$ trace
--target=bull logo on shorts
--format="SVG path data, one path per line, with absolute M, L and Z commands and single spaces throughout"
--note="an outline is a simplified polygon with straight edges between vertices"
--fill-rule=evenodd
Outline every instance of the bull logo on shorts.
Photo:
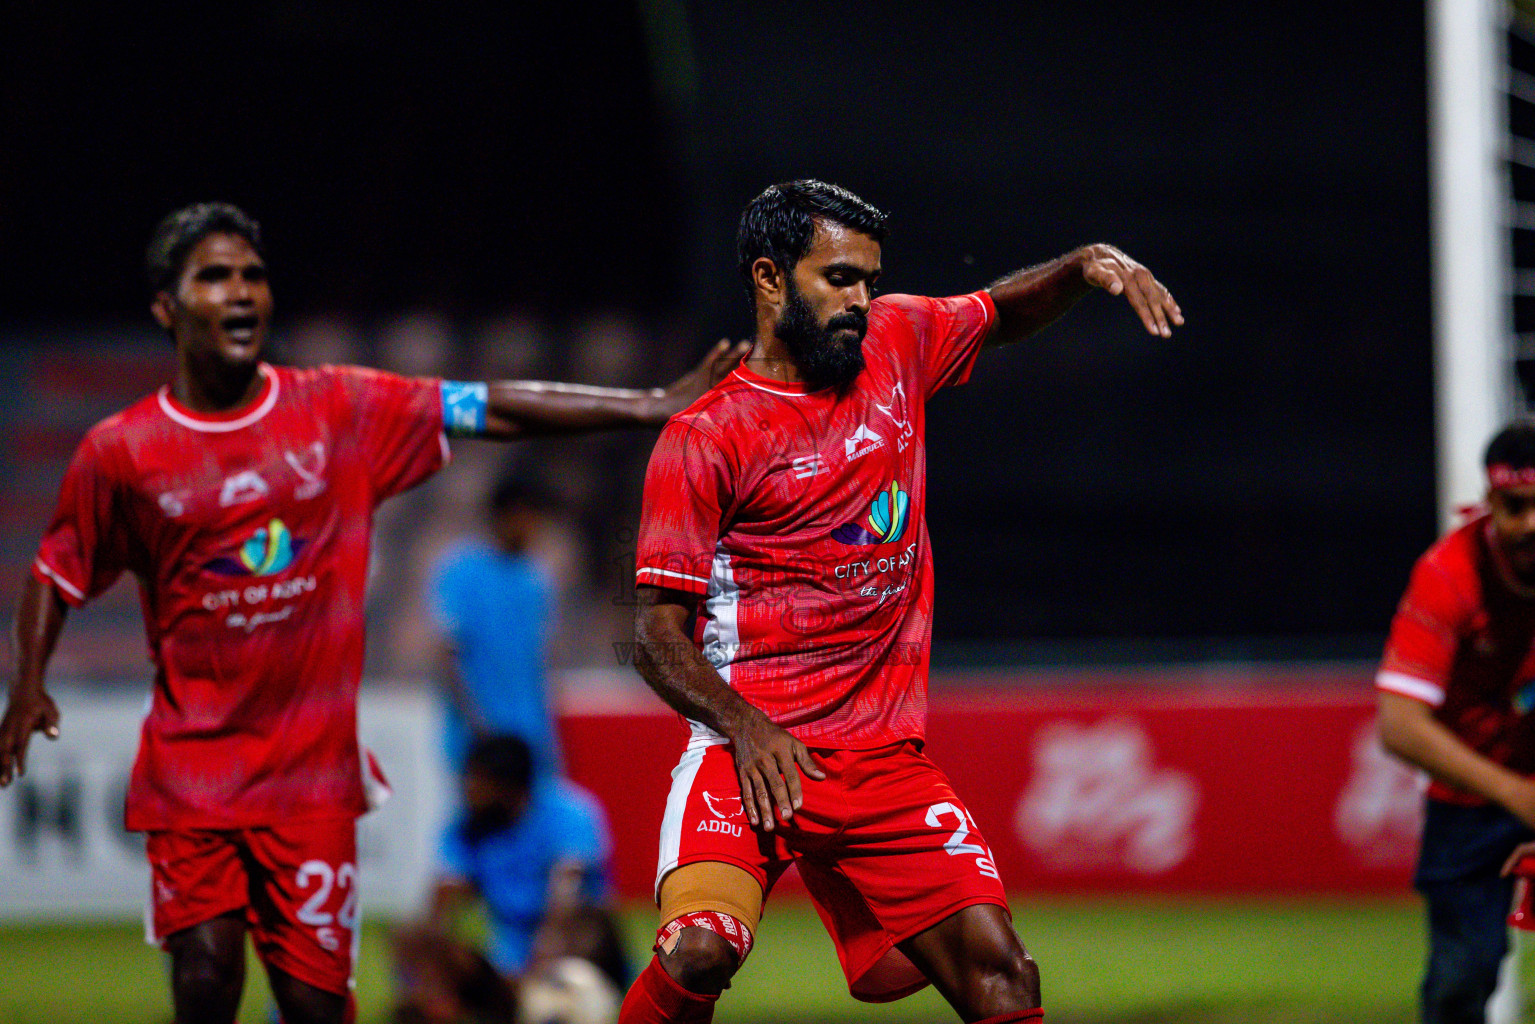
M 711 813 L 716 817 L 723 820 L 742 816 L 744 812 L 742 799 L 739 795 L 717 797 L 704 790 L 702 796 Z

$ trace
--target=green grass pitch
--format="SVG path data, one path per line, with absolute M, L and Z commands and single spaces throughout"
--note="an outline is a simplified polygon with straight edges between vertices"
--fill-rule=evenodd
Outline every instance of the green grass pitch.
M 1111 900 L 1019 900 L 1014 904 L 1015 924 L 1041 966 L 1050 1024 L 1385 1024 L 1414 1019 L 1413 998 L 1424 950 L 1420 907 L 1410 899 L 1382 902 L 1213 900 L 1128 898 Z M 163 1024 L 171 1018 L 162 957 L 143 945 L 138 924 L 0 926 L 0 1024 L 61 1024 L 108 1021 L 124 1024 Z M 848 997 L 830 944 L 809 905 L 786 900 L 771 903 L 750 962 L 715 1014 L 718 1024 L 757 1022 L 903 1022 L 923 1024 L 957 1019 L 930 989 L 895 1004 L 869 1006 Z M 381 925 L 366 928 L 357 984 L 362 1023 L 382 1021 L 389 996 L 389 974 Z M 643 964 L 654 918 L 648 907 L 635 907 L 626 919 L 636 965 Z M 267 1022 L 266 987 L 253 963 L 240 1021 Z

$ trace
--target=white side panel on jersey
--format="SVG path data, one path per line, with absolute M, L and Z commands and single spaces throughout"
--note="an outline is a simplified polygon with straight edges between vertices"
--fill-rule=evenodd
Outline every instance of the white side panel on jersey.
M 661 882 L 668 873 L 676 867 L 680 854 L 680 846 L 685 808 L 708 745 L 689 744 L 672 773 L 673 783 L 669 793 L 660 833 L 658 864 L 655 882 L 655 895 L 658 900 Z
M 728 685 L 731 678 L 731 665 L 738 653 L 740 642 L 738 615 L 739 589 L 734 578 L 729 555 L 720 544 L 716 550 L 704 606 L 707 619 L 703 635 L 703 654 Z
M 738 620 L 739 588 L 735 580 L 729 554 L 718 544 L 712 566 L 704 604 L 706 620 L 702 638 L 704 656 L 728 685 L 731 680 L 731 667 L 739 651 L 740 639 Z M 724 743 L 726 739 L 702 723 L 689 719 L 690 733 L 688 750 Z

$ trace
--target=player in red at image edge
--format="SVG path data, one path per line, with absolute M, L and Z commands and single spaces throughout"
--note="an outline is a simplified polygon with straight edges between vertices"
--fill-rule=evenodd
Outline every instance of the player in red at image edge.
M 126 800 L 126 827 L 146 833 L 151 879 L 150 937 L 168 951 L 175 1017 L 181 1023 L 233 1021 L 244 980 L 245 935 L 250 932 L 286 1024 L 342 1021 L 356 1013 L 350 992 L 358 932 L 355 818 L 367 809 L 355 714 L 364 647 L 364 592 L 374 507 L 439 470 L 449 458 L 446 433 L 503 439 L 664 422 L 734 364 L 722 342 L 699 367 L 667 389 L 638 391 L 531 382 L 477 383 L 408 378 L 354 367 L 282 368 L 260 359 L 273 305 L 258 225 L 227 204 L 198 204 L 176 211 L 158 225 L 147 252 L 153 315 L 175 343 L 173 382 L 89 430 L 66 472 L 58 505 L 22 594 L 18 615 L 19 663 L 0 730 L 0 786 L 23 772 L 31 733 L 59 734 L 59 711 L 44 689 L 45 668 L 66 616 L 129 571 L 138 578 L 155 680 Z
M 1416 563 L 1394 618 L 1376 683 L 1380 736 L 1387 750 L 1432 776 L 1414 884 L 1426 901 L 1430 954 L 1421 988 L 1421 1020 L 1427 1024 L 1482 1024 L 1508 947 L 1507 921 L 1521 859 L 1535 850 L 1535 719 L 1535 517 L 1535 420 L 1523 419 L 1506 426 L 1489 443 L 1483 459 L 1487 474 L 1486 507 L 1434 544 Z M 1527 913 L 1518 923 L 1531 928 Z
M 939 388 L 966 382 L 980 349 L 1028 338 L 1095 287 L 1127 298 L 1151 333 L 1165 337 L 1184 320 L 1175 301 L 1144 267 L 1110 245 L 1090 245 L 966 295 L 940 299 L 903 295 L 875 297 L 887 216 L 843 188 L 808 179 L 772 186 L 745 207 L 738 234 L 738 261 L 755 309 L 755 345 L 744 363 L 665 427 L 648 466 L 637 555 L 637 664 L 648 685 L 690 722 L 691 738 L 675 771 L 661 830 L 656 895 L 660 911 L 656 956 L 627 993 L 621 1023 L 709 1021 L 717 999 L 750 952 L 766 895 L 788 865 L 797 863 L 857 999 L 886 1002 L 933 983 L 965 1021 L 1041 1021 L 1039 972 L 1012 929 L 1002 884 L 985 839 L 944 775 L 922 752 L 933 584 L 925 519 L 925 404 Z

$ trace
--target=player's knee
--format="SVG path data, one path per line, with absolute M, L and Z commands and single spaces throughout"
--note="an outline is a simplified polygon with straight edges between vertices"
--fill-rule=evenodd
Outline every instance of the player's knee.
M 280 970 L 269 970 L 269 981 L 285 1024 L 342 1024 L 346 1016 L 347 996 L 317 988 L 295 978 Z
M 214 993 L 230 986 L 239 986 L 243 980 L 244 954 L 243 932 L 222 925 L 220 920 L 188 929 L 170 937 L 165 946 L 171 957 L 173 977 L 178 988 L 189 991 Z
M 1040 973 L 1037 964 L 1020 944 L 1012 943 L 1006 948 L 995 950 L 975 963 L 971 980 L 973 1001 L 976 1005 L 992 1007 L 1029 1008 L 1041 1005 Z
M 676 942 L 668 949 L 664 948 L 657 954 L 667 973 L 685 989 L 702 994 L 716 994 L 728 987 L 731 979 L 741 964 L 736 951 L 725 938 L 713 931 L 702 927 L 683 927 L 675 936 Z

